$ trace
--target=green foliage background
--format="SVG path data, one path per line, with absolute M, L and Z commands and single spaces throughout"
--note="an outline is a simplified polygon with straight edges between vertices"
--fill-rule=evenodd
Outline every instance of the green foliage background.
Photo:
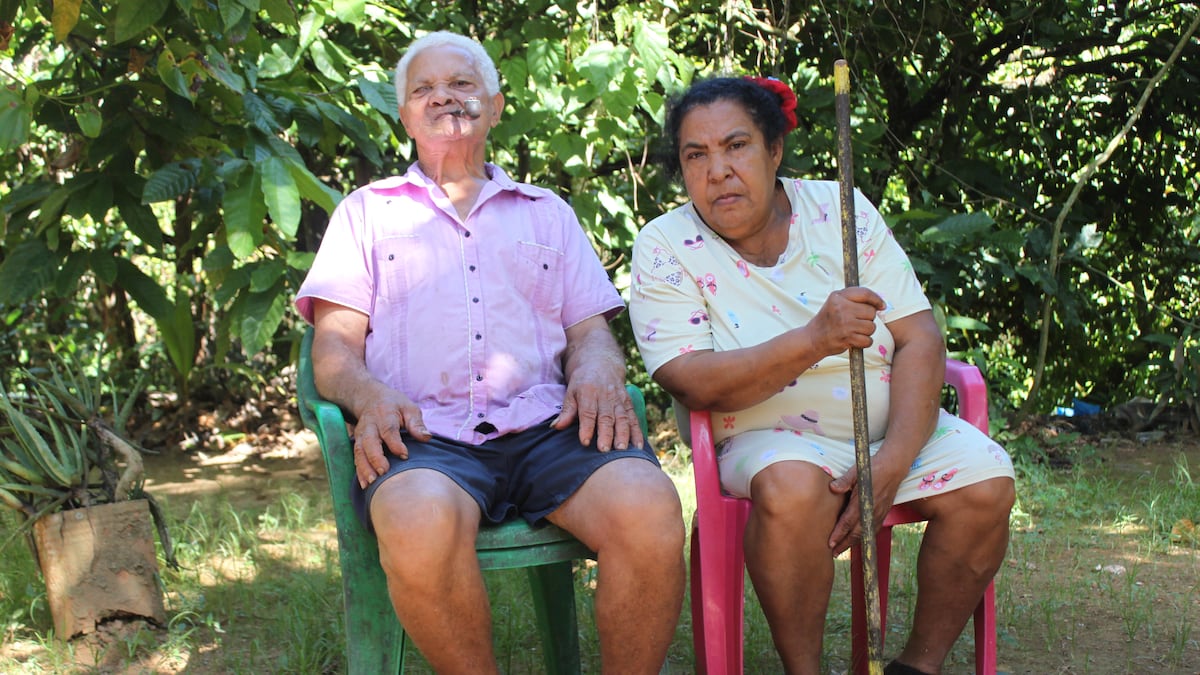
M 665 99 L 697 76 L 722 73 L 775 75 L 800 95 L 801 128 L 789 138 L 785 167 L 796 176 L 835 177 L 832 66 L 839 57 L 851 63 L 856 181 L 878 204 L 909 251 L 944 322 L 952 351 L 981 365 L 998 404 L 1040 412 L 1078 396 L 1109 406 L 1139 395 L 1188 407 L 1200 425 L 1200 302 L 1200 222 L 1196 213 L 1200 51 L 1196 4 L 1163 0 L 1104 4 L 1059 0 L 1031 4 L 945 1 L 927 3 L 678 1 L 564 3 L 547 0 L 388 3 L 369 0 L 115 0 L 0 0 L 0 373 L 36 363 L 46 349 L 103 349 L 115 372 L 150 371 L 158 389 L 186 396 L 251 392 L 291 362 L 302 326 L 289 308 L 331 211 L 343 194 L 371 180 L 403 170 L 415 156 L 399 125 L 389 72 L 413 36 L 442 27 L 479 37 L 500 67 L 509 108 L 491 137 L 492 159 L 522 179 L 555 188 L 571 201 L 619 286 L 625 287 L 630 245 L 640 225 L 683 200 L 682 188 L 661 169 L 658 141 Z M 645 381 L 626 324 L 618 322 L 635 380 Z

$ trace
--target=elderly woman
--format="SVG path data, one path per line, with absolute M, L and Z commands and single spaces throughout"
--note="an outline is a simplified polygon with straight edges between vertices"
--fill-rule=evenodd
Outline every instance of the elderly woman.
M 1014 487 L 1012 464 L 1006 452 L 969 424 L 939 409 L 945 354 L 943 339 L 911 266 L 875 208 L 857 192 L 855 205 L 862 286 L 843 289 L 838 184 L 778 177 L 786 133 L 795 127 L 795 95 L 780 81 L 755 78 L 716 78 L 698 82 L 672 102 L 667 117 L 668 162 L 681 174 L 691 202 L 652 221 L 637 237 L 630 314 L 642 354 L 652 377 L 689 410 L 712 410 L 723 489 L 754 501 L 744 543 L 747 566 L 787 673 L 817 673 L 835 558 L 859 537 L 848 349 L 865 350 L 876 521 L 880 521 L 893 504 L 906 503 L 929 520 L 918 561 L 918 597 L 912 630 L 905 648 L 888 667 L 888 673 L 936 673 L 1005 555 Z
M 520 516 L 532 523 L 551 522 L 572 533 L 598 555 L 597 624 L 604 672 L 657 673 L 665 659 L 682 603 L 684 530 L 678 493 L 644 440 L 624 386 L 625 360 L 607 324 L 624 306 L 569 206 L 552 191 L 512 181 L 499 167 L 485 162 L 487 135 L 505 109 L 495 66 L 479 42 L 442 31 L 415 40 L 396 67 L 400 120 L 416 146 L 417 158 L 404 175 L 378 181 L 353 192 L 337 207 L 296 305 L 315 328 L 313 359 L 317 388 L 354 416 L 356 484 L 349 486 L 377 540 L 393 606 L 409 636 L 438 673 L 496 673 L 487 593 L 474 548 L 480 524 Z

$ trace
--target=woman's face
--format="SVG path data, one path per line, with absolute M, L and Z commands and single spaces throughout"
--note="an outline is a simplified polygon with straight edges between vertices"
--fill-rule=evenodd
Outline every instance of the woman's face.
M 778 168 L 782 158 L 782 142 L 769 146 L 761 132 L 741 105 L 731 100 L 720 100 L 713 103 L 697 107 L 686 113 L 679 131 L 679 158 L 687 192 L 704 221 L 715 231 L 731 243 L 751 238 L 763 231 L 769 222 Z
M 500 93 L 488 98 L 482 79 L 467 52 L 454 46 L 444 45 L 425 49 L 415 56 L 408 66 L 406 100 L 399 106 L 399 114 L 406 131 L 420 147 L 444 141 L 476 139 L 482 142 L 490 128 L 499 121 L 499 114 L 503 107 L 503 97 Z M 458 114 L 463 108 L 463 101 L 469 97 L 481 99 L 481 116 L 474 120 Z

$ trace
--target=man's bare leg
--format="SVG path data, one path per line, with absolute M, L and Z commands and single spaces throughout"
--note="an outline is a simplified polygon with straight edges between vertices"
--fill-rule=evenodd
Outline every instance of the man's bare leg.
M 447 476 L 433 470 L 414 469 L 389 478 L 378 488 L 371 502 L 371 515 L 379 543 L 381 564 L 387 576 L 389 593 L 396 612 L 409 637 L 437 673 L 444 675 L 497 673 L 492 641 L 491 614 L 485 585 L 474 548 L 481 516 L 477 503 Z
M 1009 532 L 1009 514 L 1015 499 L 1014 482 L 1008 478 L 995 478 L 909 504 L 929 519 L 918 558 L 918 593 L 913 625 L 908 642 L 896 660 L 927 673 L 938 674 L 949 651 L 972 615 L 984 591 L 1003 561 L 1007 548 Z
M 571 533 L 597 553 L 598 577 L 596 600 L 596 619 L 601 645 L 602 672 L 622 675 L 658 674 L 666 658 L 681 611 L 685 574 L 683 555 L 685 533 L 679 496 L 672 482 L 660 468 L 639 458 L 615 460 L 598 469 L 573 496 L 547 518 Z
M 834 559 L 828 545 L 829 534 L 842 506 L 842 500 L 828 490 L 830 476 L 814 465 L 799 461 L 784 461 L 769 466 L 754 477 L 751 487 L 753 506 L 746 528 L 744 545 L 747 567 L 786 673 L 793 675 L 819 673 L 825 620 L 834 574 Z

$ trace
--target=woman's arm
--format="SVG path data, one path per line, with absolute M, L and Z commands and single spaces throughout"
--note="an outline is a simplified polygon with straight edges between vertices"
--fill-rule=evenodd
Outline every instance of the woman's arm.
M 812 321 L 755 346 L 719 352 L 699 350 L 682 354 L 663 365 L 654 374 L 654 379 L 688 409 L 734 411 L 751 407 L 773 396 L 826 356 L 842 353 L 852 347 L 865 348 L 871 346 L 876 314 L 886 306 L 879 295 L 867 288 L 854 287 L 832 293 Z

